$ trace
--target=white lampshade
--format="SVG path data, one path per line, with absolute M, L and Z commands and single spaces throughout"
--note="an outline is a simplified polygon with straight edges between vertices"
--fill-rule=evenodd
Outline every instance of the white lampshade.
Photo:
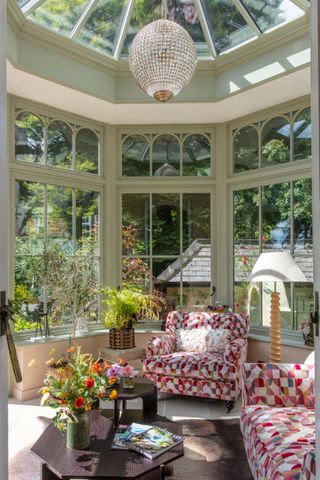
M 306 277 L 289 252 L 269 252 L 261 254 L 255 264 L 249 277 L 249 282 L 268 282 L 270 281 L 275 282 L 279 281 L 284 282 L 307 282 Z

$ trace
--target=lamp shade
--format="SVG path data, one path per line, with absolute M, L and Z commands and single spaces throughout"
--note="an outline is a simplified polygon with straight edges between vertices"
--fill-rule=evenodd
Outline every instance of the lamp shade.
M 307 282 L 307 279 L 289 252 L 267 252 L 261 254 L 255 264 L 249 277 L 249 282 L 267 282 L 271 281 L 276 282 L 276 281 L 289 282 Z

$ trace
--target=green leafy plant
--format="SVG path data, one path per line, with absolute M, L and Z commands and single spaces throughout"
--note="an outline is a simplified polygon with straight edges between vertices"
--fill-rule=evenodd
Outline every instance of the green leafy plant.
M 160 309 L 160 298 L 147 293 L 140 289 L 131 285 L 126 285 L 121 289 L 110 287 L 103 288 L 101 292 L 105 297 L 102 301 L 106 306 L 106 312 L 104 321 L 106 328 L 131 328 L 135 320 L 142 319 L 153 319 L 158 318 L 158 314 Z

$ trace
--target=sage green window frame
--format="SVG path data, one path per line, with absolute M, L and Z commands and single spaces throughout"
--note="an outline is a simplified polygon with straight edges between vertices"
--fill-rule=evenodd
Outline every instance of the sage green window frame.
M 249 117 L 251 121 L 246 122 L 244 121 L 237 125 L 237 124 L 230 128 L 230 135 L 231 133 L 229 156 L 230 154 L 229 171 L 229 175 L 238 177 L 247 175 L 254 172 L 258 172 L 269 171 L 273 169 L 280 169 L 289 166 L 293 168 L 298 164 L 308 162 L 309 164 L 311 160 L 309 158 L 297 160 L 294 160 L 294 133 L 293 128 L 295 120 L 303 110 L 310 107 L 310 103 L 302 104 L 298 104 L 296 108 L 289 108 L 286 110 L 282 108 L 281 110 L 273 109 L 272 113 L 269 114 L 264 117 Z M 289 150 L 289 161 L 276 165 L 269 165 L 271 166 L 262 165 L 262 134 L 265 126 L 271 121 L 277 118 L 282 118 L 288 121 L 290 127 Z M 258 167 L 250 169 L 246 171 L 238 172 L 234 172 L 233 154 L 234 140 L 238 132 L 245 127 L 251 127 L 257 131 L 258 139 Z
M 98 193 L 100 197 L 99 206 L 99 249 L 98 256 L 100 260 L 100 283 L 104 285 L 106 277 L 106 256 L 104 247 L 106 240 L 106 230 L 105 226 L 106 210 L 106 181 L 104 177 L 105 130 L 103 125 L 85 118 L 14 97 L 9 97 L 9 163 L 10 187 L 9 196 L 10 200 L 9 247 L 9 297 L 14 299 L 15 283 L 15 276 L 14 272 L 15 260 L 15 181 L 19 180 L 90 191 Z M 99 147 L 100 161 L 99 174 L 61 168 L 43 164 L 37 164 L 15 160 L 15 115 L 16 109 L 27 111 L 54 120 L 60 120 L 65 123 L 77 125 L 81 128 L 87 128 L 99 134 L 100 143 Z M 72 330 L 72 325 L 50 326 L 51 335 L 62 337 L 69 335 Z M 15 332 L 14 336 L 20 342 L 27 340 L 34 335 L 34 330 L 22 332 Z M 103 326 L 99 315 L 98 322 L 89 322 L 89 334 L 102 330 Z

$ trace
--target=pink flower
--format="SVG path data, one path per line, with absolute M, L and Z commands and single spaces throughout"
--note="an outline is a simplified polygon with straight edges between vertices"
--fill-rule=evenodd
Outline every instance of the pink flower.
M 133 366 L 129 365 L 125 365 L 127 366 L 122 367 L 121 375 L 124 377 L 134 378 L 133 377 L 135 376 L 135 372 Z
M 110 379 L 110 377 L 117 377 L 121 375 L 122 373 L 121 374 L 122 367 L 118 364 L 114 364 L 108 369 L 107 374 L 107 375 Z

